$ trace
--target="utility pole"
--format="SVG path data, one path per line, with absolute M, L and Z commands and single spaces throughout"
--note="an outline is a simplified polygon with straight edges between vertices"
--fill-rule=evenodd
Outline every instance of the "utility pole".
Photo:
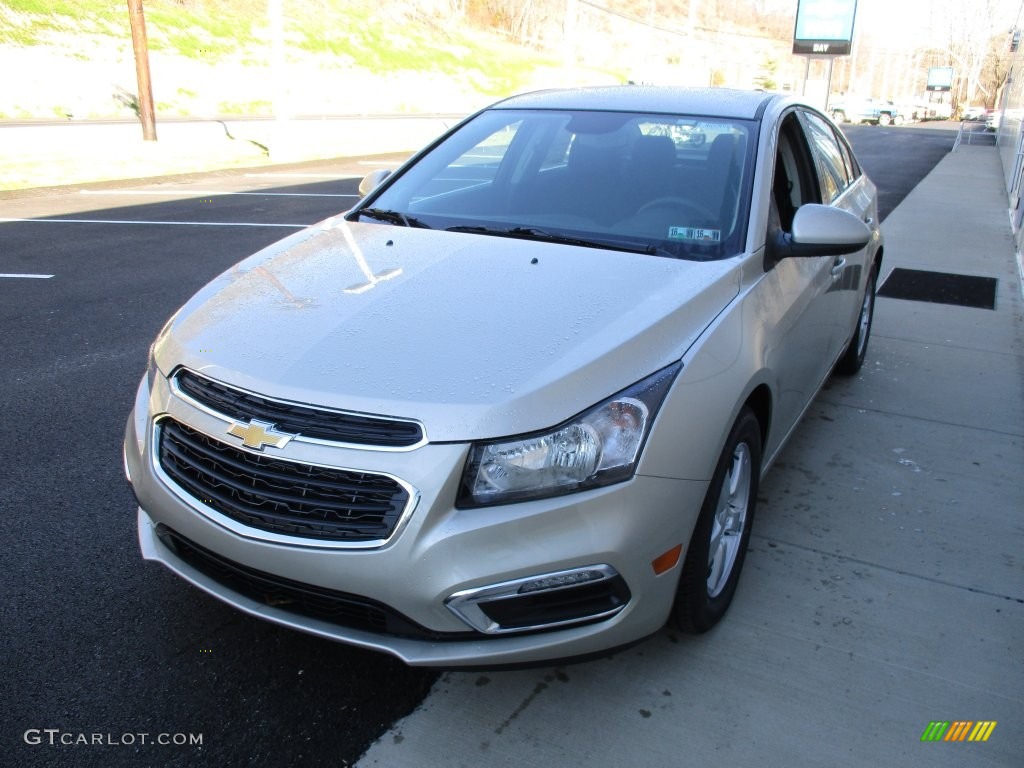
M 137 76 L 139 114 L 143 130 L 143 140 L 148 141 L 157 141 L 155 119 L 149 65 L 148 46 L 143 9 L 143 0 L 127 0 L 131 29 Z
M 271 139 L 269 143 L 269 156 L 278 162 L 289 159 L 294 160 L 295 145 L 291 140 L 288 120 L 292 117 L 288 101 L 285 74 L 285 61 L 283 0 L 267 0 L 267 10 L 271 39 L 271 54 L 270 58 L 272 111 L 274 118 Z
M 577 63 L 576 56 L 577 9 L 576 0 L 565 0 L 565 5 L 563 19 L 563 66 L 567 69 L 574 69 Z

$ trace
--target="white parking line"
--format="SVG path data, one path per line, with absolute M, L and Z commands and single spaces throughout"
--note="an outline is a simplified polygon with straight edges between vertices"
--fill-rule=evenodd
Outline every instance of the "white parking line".
M 49 279 L 55 276 L 51 274 L 8 274 L 0 273 L 0 278 L 11 278 L 34 279 Z
M 170 196 L 203 197 L 222 196 L 273 196 L 296 197 L 338 197 L 357 198 L 358 194 L 324 193 L 302 193 L 218 191 L 210 190 L 170 190 L 166 191 L 154 190 L 81 190 L 80 194 L 92 196 Z
M 258 227 L 273 227 L 302 229 L 312 225 L 309 224 L 242 222 L 211 222 L 177 221 L 118 220 L 74 219 L 61 218 L 57 219 L 38 219 L 8 218 L 0 217 L 0 222 L 35 223 L 62 223 L 95 224 L 151 225 L 188 226 Z

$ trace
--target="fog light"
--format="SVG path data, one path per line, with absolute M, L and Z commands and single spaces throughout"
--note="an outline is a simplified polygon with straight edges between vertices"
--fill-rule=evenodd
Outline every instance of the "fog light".
M 621 576 L 608 564 L 594 564 L 575 569 L 545 573 L 505 582 L 459 591 L 448 597 L 444 603 L 453 613 L 475 630 L 489 635 L 513 632 L 539 631 L 610 619 L 621 611 L 631 599 L 630 591 Z
M 602 573 L 592 570 L 583 570 L 529 581 L 524 584 L 516 591 L 520 594 L 524 594 L 537 591 L 561 588 L 598 580 L 604 578 Z

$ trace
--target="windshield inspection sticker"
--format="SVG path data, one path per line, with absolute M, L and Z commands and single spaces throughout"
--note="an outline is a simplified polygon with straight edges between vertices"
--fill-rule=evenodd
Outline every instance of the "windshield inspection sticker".
M 706 242 L 720 242 L 721 238 L 721 230 L 689 227 L 669 227 L 668 239 L 673 240 L 678 240 Z

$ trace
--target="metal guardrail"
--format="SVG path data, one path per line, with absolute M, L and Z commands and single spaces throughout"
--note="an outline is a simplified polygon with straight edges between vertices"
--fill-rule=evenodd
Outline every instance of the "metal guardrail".
M 966 135 L 966 145 L 992 146 L 996 146 L 995 133 L 988 132 L 984 123 L 973 121 L 962 120 L 953 147 L 951 151 L 956 152 L 964 141 Z M 977 130 L 980 126 L 981 130 Z

